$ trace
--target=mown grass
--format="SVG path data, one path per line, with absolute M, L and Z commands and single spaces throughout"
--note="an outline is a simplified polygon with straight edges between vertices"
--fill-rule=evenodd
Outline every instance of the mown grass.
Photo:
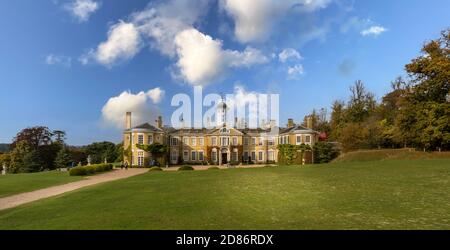
M 450 229 L 450 159 L 409 161 L 405 160 L 388 160 L 380 162 L 357 162 L 307 166 L 288 166 L 253 169 L 237 169 L 209 171 L 153 172 L 130 178 L 86 188 L 57 197 L 43 200 L 0 212 L 0 229 Z
M 81 177 L 69 176 L 68 172 L 53 171 L 46 172 L 27 174 L 16 174 L 0 175 L 0 197 L 3 197 L 25 192 L 27 192 L 48 187 L 67 183 L 80 180 L 83 178 Z
M 404 160 L 430 159 L 450 159 L 450 152 L 429 152 L 417 151 L 414 149 L 405 148 L 407 149 L 392 149 L 370 150 L 360 150 L 346 153 L 339 156 L 334 162 L 343 162 L 366 161 L 373 161 L 401 159 Z

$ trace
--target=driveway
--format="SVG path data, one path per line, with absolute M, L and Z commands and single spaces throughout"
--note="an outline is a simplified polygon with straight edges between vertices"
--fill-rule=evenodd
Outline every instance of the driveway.
M 107 173 L 90 176 L 80 181 L 70 183 L 66 184 L 33 191 L 2 198 L 0 198 L 0 210 L 11 208 L 27 203 L 50 197 L 55 196 L 85 187 L 101 183 L 122 179 L 128 178 L 137 175 L 142 174 L 148 171 L 148 169 L 135 169 L 131 168 L 127 170 L 114 170 Z

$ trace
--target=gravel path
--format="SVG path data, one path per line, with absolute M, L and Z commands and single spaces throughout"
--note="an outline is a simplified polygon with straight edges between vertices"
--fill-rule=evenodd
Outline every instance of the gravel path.
M 20 194 L 2 198 L 0 198 L 0 210 L 11 208 L 27 203 L 50 197 L 55 196 L 78 189 L 89 186 L 101 183 L 122 179 L 137 175 L 142 174 L 148 171 L 147 169 L 130 169 L 126 170 L 115 170 L 111 172 L 106 173 L 87 177 L 86 179 L 66 184 L 42 189 Z

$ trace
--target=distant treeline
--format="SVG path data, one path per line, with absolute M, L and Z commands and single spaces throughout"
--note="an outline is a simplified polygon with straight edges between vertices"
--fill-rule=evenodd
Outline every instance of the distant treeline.
M 9 144 L 1 143 L 0 144 L 0 152 L 4 152 L 2 153 L 9 151 L 10 146 Z
M 123 148 L 122 144 L 115 144 L 111 142 L 98 142 L 82 147 L 76 147 L 70 146 L 65 143 L 66 135 L 64 131 L 58 130 L 51 130 L 47 127 L 43 126 L 38 126 L 22 129 L 16 136 L 13 141 L 9 146 L 8 152 L 0 154 L 0 167 L 4 164 L 8 167 L 8 172 L 13 173 L 19 173 L 36 172 L 87 164 L 88 156 L 90 159 L 90 163 L 95 164 L 106 162 L 110 163 L 122 161 L 123 153 Z

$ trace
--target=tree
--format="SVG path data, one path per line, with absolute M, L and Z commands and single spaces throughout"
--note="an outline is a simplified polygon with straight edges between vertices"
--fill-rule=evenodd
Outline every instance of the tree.
M 33 149 L 24 155 L 23 156 L 23 167 L 20 172 L 29 173 L 42 171 L 46 168 L 42 167 L 44 166 L 43 161 L 38 151 Z
M 314 163 L 318 163 L 320 164 L 325 163 L 329 163 L 339 155 L 339 150 L 338 150 L 331 144 L 327 142 L 317 142 L 314 146 L 313 150 L 314 156 Z
M 108 162 L 113 162 L 118 158 L 117 153 L 115 149 L 116 145 L 114 143 L 105 141 L 106 142 L 96 142 L 89 145 L 84 148 L 86 154 L 91 156 L 91 163 L 95 164 L 104 162 L 105 158 L 106 158 Z
M 64 144 L 64 142 L 66 138 L 66 132 L 61 130 L 55 130 L 54 129 L 53 134 L 56 138 L 55 137 L 55 141 L 60 143 L 63 144 Z
M 10 164 L 9 168 L 11 173 L 18 173 L 25 172 L 26 168 L 24 160 L 24 155 L 25 155 L 30 152 L 31 152 L 32 148 L 30 147 L 26 141 L 21 141 L 16 144 L 16 145 L 10 154 Z
M 402 100 L 400 111 L 395 122 L 406 144 L 411 144 L 417 147 L 421 147 L 425 150 L 446 149 L 450 147 L 450 140 L 449 118 L 450 76 L 450 28 L 442 33 L 441 38 L 428 42 L 422 49 L 422 55 L 417 58 L 413 59 L 411 63 L 405 66 L 406 70 L 412 79 L 413 84 L 405 94 L 404 100 Z
M 330 122 L 330 131 L 331 129 L 330 135 L 330 139 L 334 140 L 338 140 L 339 136 L 340 138 L 340 133 L 345 122 L 345 105 L 343 101 L 335 101 L 332 106 L 332 110 Z
M 48 128 L 49 127 L 39 126 L 35 126 L 37 127 L 32 127 L 24 129 L 17 134 L 13 141 L 10 148 L 14 149 L 17 145 L 18 143 L 22 141 L 26 141 L 28 145 L 34 149 L 36 149 L 40 146 L 43 145 L 47 145 L 51 143 L 52 141 L 52 137 L 53 135 Z
M 11 165 L 10 164 L 11 159 L 10 154 L 11 153 L 0 153 L 0 167 L 2 167 L 4 163 L 7 166 Z
M 69 151 L 74 162 L 78 165 L 78 163 L 85 164 L 87 163 L 87 159 L 88 155 L 86 153 L 83 149 L 83 148 L 71 146 L 72 147 L 67 146 L 66 147 Z
M 115 149 L 117 158 L 116 157 L 115 162 L 123 162 L 124 150 L 123 142 L 118 144 L 117 144 Z
M 55 160 L 55 166 L 58 168 L 65 168 L 69 166 L 70 164 L 74 162 L 70 151 L 67 147 L 63 147 L 58 153 Z
M 346 123 L 342 129 L 341 134 L 338 140 L 342 145 L 343 152 L 347 152 L 364 148 L 368 148 L 367 145 L 367 136 L 368 132 L 364 125 L 361 123 Z
M 36 150 L 40 156 L 42 161 L 43 166 L 43 169 L 49 170 L 53 170 L 56 168 L 55 164 L 55 160 L 58 153 L 64 146 L 64 145 L 58 142 L 53 142 L 53 143 L 46 145 L 39 146 Z
M 406 65 L 405 68 L 415 84 L 411 97 L 411 101 L 414 103 L 431 101 L 438 103 L 446 103 L 450 92 L 450 29 L 443 31 L 439 39 L 428 42 L 422 49 L 422 55 L 417 58 L 413 59 L 411 63 Z
M 346 114 L 346 120 L 350 122 L 361 122 L 368 118 L 375 109 L 376 103 L 373 93 L 367 91 L 364 84 L 361 80 L 357 80 L 354 85 L 355 86 L 350 87 L 351 94 L 349 102 L 347 107 Z

